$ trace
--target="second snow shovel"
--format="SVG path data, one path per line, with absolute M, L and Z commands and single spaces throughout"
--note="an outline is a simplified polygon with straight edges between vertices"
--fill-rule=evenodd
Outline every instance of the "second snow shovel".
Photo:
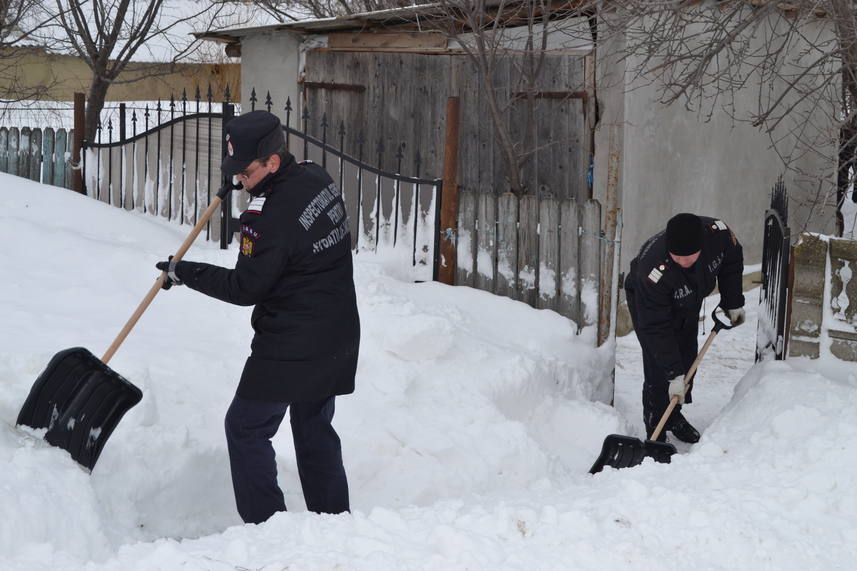
M 79 347 L 66 349 L 56 354 L 35 382 L 18 416 L 16 424 L 40 429 L 47 428 L 44 438 L 50 444 L 68 451 L 76 462 L 91 471 L 96 463 L 105 443 L 124 414 L 143 398 L 139 388 L 111 369 L 107 364 L 161 288 L 166 278 L 165 271 L 158 279 L 100 360 L 85 348 Z M 173 258 L 177 260 L 182 258 L 223 199 L 233 187 L 230 183 L 221 188 Z
M 613 434 L 606 437 L 600 454 L 590 470 L 590 474 L 598 473 L 608 466 L 619 469 L 640 465 L 647 456 L 660 463 L 670 463 L 671 456 L 677 452 L 675 446 L 669 443 L 657 441 L 674 409 L 678 403 L 678 396 L 671 399 L 667 408 L 649 439 L 645 441 L 629 436 Z M 719 331 L 733 328 L 720 320 L 716 314 L 718 307 L 711 313 L 715 325 L 684 378 L 685 385 L 692 378 L 705 354 Z

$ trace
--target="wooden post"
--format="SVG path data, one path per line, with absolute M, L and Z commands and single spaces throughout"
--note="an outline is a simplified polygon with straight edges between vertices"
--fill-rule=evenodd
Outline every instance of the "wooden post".
M 72 184 L 71 189 L 82 194 L 86 192 L 83 182 L 82 171 L 81 153 L 83 144 L 85 127 L 85 97 L 84 93 L 74 92 L 74 132 L 72 154 L 72 161 L 73 165 L 72 176 Z
M 456 266 L 456 246 L 455 237 L 457 229 L 458 194 L 457 176 L 458 172 L 459 122 L 459 97 L 449 97 L 447 103 L 447 110 L 445 132 L 443 189 L 442 202 L 440 206 L 440 223 L 439 232 L 441 233 L 439 266 L 438 271 L 438 281 L 453 286 Z
M 608 336 L 611 326 L 610 322 L 612 290 L 618 287 L 618 283 L 613 283 L 613 258 L 620 256 L 620 246 L 616 241 L 616 235 L 617 215 L 619 207 L 619 196 L 621 180 L 621 156 L 619 130 L 618 126 L 611 126 L 608 137 L 608 152 L 607 179 L 605 201 L 605 213 L 603 234 L 609 241 L 605 248 L 600 280 L 601 284 L 598 314 L 599 318 L 597 338 L 597 346 L 601 345 L 608 340 Z

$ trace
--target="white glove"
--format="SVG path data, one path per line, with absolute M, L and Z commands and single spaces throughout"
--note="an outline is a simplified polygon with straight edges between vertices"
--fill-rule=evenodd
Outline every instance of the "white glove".
M 745 322 L 745 311 L 743 307 L 732 309 L 727 310 L 727 315 L 729 318 L 733 327 L 740 325 Z
M 683 404 L 685 401 L 686 387 L 684 381 L 684 375 L 675 378 L 669 381 L 668 393 L 670 400 L 674 397 L 678 397 L 678 404 Z

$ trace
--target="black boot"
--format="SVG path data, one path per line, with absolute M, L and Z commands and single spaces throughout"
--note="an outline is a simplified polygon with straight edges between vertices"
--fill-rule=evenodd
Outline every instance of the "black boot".
M 698 442 L 700 438 L 700 434 L 687 420 L 680 412 L 674 410 L 667 425 L 667 430 L 671 431 L 675 437 L 684 442 L 689 443 L 694 443 Z

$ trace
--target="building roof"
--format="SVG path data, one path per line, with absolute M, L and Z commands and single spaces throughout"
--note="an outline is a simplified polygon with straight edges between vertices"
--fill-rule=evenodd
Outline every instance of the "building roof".
M 344 16 L 318 19 L 312 19 L 264 26 L 233 28 L 195 34 L 197 38 L 201 39 L 231 43 L 239 41 L 243 37 L 260 33 L 280 31 L 285 31 L 301 34 L 317 34 L 336 31 L 352 31 L 383 27 L 388 28 L 392 26 L 407 26 L 418 30 L 419 20 L 421 16 L 429 17 L 438 15 L 442 7 L 438 4 L 425 4 L 399 8 L 354 14 Z
M 418 32 L 436 32 L 436 28 L 429 27 L 424 30 L 421 26 L 421 18 L 428 24 L 434 18 L 449 17 L 449 6 L 437 2 L 419 5 L 318 19 L 310 19 L 293 22 L 253 27 L 231 28 L 195 34 L 196 38 L 231 43 L 238 43 L 242 37 L 269 32 L 284 31 L 300 34 L 322 34 L 332 32 L 354 32 L 383 29 L 388 30 Z M 514 14 L 517 6 L 522 0 L 485 0 L 485 10 L 498 9 Z M 553 10 L 563 9 L 573 11 L 587 5 L 586 0 L 547 0 L 548 7 Z M 510 27 L 525 25 L 526 21 L 519 21 Z

